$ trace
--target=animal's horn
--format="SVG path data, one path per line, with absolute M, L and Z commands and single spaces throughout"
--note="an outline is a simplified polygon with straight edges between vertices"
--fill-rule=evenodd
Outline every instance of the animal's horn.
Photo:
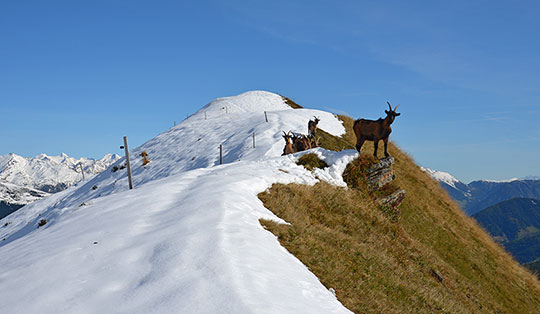
M 398 104 L 394 109 L 394 111 L 396 111 L 400 104 Z
M 390 104 L 387 100 L 387 103 L 390 109 L 391 112 L 392 110 L 392 109 Z

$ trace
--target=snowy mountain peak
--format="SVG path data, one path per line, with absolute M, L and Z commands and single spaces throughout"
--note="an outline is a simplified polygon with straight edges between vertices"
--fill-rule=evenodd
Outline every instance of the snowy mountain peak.
M 82 180 L 82 176 L 80 172 L 79 163 L 83 167 L 85 174 L 90 176 L 100 173 L 121 157 L 117 155 L 107 154 L 102 159 L 98 160 L 83 158 L 76 159 L 71 157 L 64 153 L 57 156 L 49 156 L 43 153 L 33 157 L 23 157 L 12 153 L 0 156 L 0 181 L 7 182 L 23 187 L 41 190 L 47 192 L 56 192 Z
M 235 96 L 233 96 L 218 98 L 214 100 L 199 110 L 196 114 L 207 112 L 215 112 L 222 113 L 220 112 L 232 113 L 253 112 L 274 111 L 279 110 L 292 109 L 285 102 L 282 96 L 277 94 L 265 91 L 249 91 Z
M 457 183 L 461 182 L 450 174 L 446 172 L 435 170 L 428 168 L 424 167 L 420 167 L 424 172 L 428 173 L 431 177 L 437 181 L 445 183 L 454 188 L 456 188 L 456 183 Z

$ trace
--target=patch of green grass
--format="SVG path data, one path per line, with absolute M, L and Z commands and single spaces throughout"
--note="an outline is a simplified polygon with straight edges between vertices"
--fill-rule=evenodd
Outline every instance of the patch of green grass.
M 328 167 L 328 166 L 325 161 L 321 160 L 316 154 L 312 153 L 309 153 L 302 156 L 298 159 L 297 164 L 300 165 L 304 166 L 307 170 L 313 171 L 314 168 L 324 168 Z

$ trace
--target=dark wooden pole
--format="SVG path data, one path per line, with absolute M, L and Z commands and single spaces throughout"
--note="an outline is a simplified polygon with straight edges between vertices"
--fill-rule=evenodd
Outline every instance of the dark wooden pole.
M 265 118 L 266 122 L 268 122 L 267 112 L 265 111 L 264 110 Z
M 130 164 L 129 153 L 128 143 L 127 136 L 125 136 L 123 137 L 124 141 L 124 146 L 126 159 L 128 175 L 129 185 L 129 189 L 133 189 L 132 175 L 131 170 Z
M 253 132 L 253 148 L 257 147 L 256 146 L 255 141 L 255 132 Z
M 219 147 L 220 153 L 220 165 L 223 163 L 222 158 L 222 145 L 221 143 Z

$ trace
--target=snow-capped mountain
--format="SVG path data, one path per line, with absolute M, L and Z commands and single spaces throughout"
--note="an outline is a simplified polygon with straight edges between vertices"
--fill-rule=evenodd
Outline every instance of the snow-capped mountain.
M 347 164 L 358 155 L 356 151 L 330 152 L 320 148 L 312 150 L 331 167 L 311 172 L 295 163 L 298 155 L 281 156 L 283 147 L 282 130 L 306 133 L 307 121 L 316 114 L 321 120 L 318 127 L 337 136 L 345 133 L 342 124 L 333 114 L 316 110 L 290 108 L 279 95 L 260 90 L 213 101 L 179 124 L 131 151 L 134 189 L 129 191 L 123 159 L 89 181 L 30 204 L 0 222 L 0 256 L 2 271 L 0 275 L 0 313 L 9 313 L 213 313 L 350 313 L 308 268 L 281 246 L 274 235 L 264 230 L 259 222 L 260 217 L 285 223 L 264 207 L 257 195 L 276 183 L 316 184 L 320 179 L 345 187 L 341 174 Z M 151 162 L 143 167 L 139 153 L 146 151 Z M 223 165 L 219 164 L 219 144 L 223 147 Z M 253 133 L 257 142 L 253 148 Z M 269 119 L 265 123 L 265 110 Z
M 462 183 L 460 181 L 453 176 L 447 172 L 439 171 L 424 167 L 420 167 L 423 171 L 428 173 L 432 178 L 439 182 L 446 184 L 451 187 L 456 188 L 456 184 Z
M 48 193 L 30 188 L 23 187 L 13 184 L 6 182 L 0 182 L 0 219 L 10 214 L 25 205 L 39 199 L 49 195 Z
M 81 165 L 87 180 L 101 172 L 121 157 L 115 154 L 107 154 L 102 158 L 98 160 L 83 158 L 77 159 L 70 157 L 63 153 L 58 156 L 49 156 L 45 154 L 41 154 L 35 157 L 29 158 L 23 157 L 12 153 L 0 156 L 0 219 L 10 214 L 16 210 L 29 203 L 53 193 L 63 190 L 83 179 L 81 172 Z
M 103 171 L 110 165 L 118 160 L 121 156 L 114 154 L 107 154 L 102 158 L 98 160 L 83 158 L 77 159 L 70 157 L 63 153 L 58 156 L 49 156 L 45 154 L 41 154 L 35 157 L 27 158 L 12 153 L 0 156 L 0 182 L 8 182 L 23 187 L 31 188 L 50 193 L 58 192 L 82 180 L 81 165 L 86 176 L 90 177 Z
M 540 199 L 540 180 L 533 180 L 529 177 L 523 179 L 515 178 L 500 181 L 488 180 L 481 180 L 473 181 L 468 184 L 463 183 L 448 173 L 423 167 L 420 168 L 430 175 L 434 180 L 438 181 L 441 185 L 460 205 L 467 214 L 473 215 L 488 207 L 503 201 L 518 197 Z

